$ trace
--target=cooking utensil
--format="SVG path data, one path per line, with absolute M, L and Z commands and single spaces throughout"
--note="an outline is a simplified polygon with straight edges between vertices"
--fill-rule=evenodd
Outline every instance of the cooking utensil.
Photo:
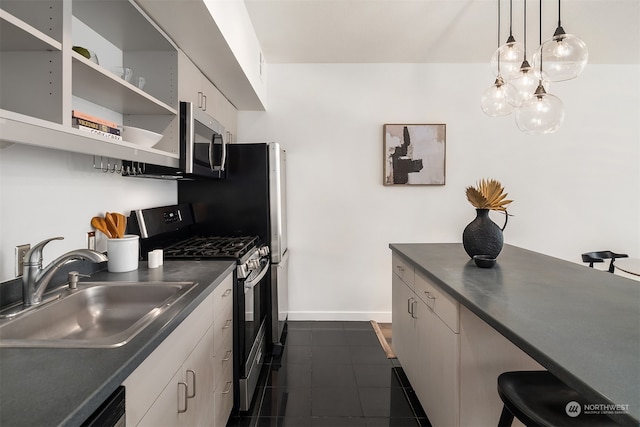
M 91 220 L 91 225 L 96 229 L 100 231 L 106 236 L 109 238 L 112 238 L 112 236 L 109 230 L 108 230 L 106 222 L 104 218 L 100 217 L 93 217 Z
M 113 238 L 120 238 L 122 237 L 118 235 L 118 229 L 113 216 L 110 212 L 106 212 L 105 216 L 105 220 L 107 228 Z
M 115 219 L 118 233 L 118 235 L 120 238 L 124 236 L 126 230 L 127 218 L 123 214 L 117 213 L 112 213 L 112 215 Z

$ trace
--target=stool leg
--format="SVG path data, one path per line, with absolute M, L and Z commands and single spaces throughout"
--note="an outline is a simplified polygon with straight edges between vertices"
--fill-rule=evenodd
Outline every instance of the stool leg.
M 514 415 L 508 410 L 506 406 L 503 406 L 503 409 L 499 420 L 498 427 L 511 427 L 512 424 L 514 419 Z

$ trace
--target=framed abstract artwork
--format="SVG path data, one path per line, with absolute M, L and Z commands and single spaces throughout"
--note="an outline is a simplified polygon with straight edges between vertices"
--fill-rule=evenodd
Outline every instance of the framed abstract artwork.
M 446 124 L 384 124 L 384 185 L 445 185 Z

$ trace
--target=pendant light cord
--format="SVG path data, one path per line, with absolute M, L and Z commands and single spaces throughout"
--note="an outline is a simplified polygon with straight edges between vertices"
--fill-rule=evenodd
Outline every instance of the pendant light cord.
M 512 9 L 513 11 L 512 4 L 513 0 L 510 0 L 510 22 L 509 26 L 510 38 L 512 37 Z
M 501 5 L 501 0 L 497 0 L 498 5 L 497 9 L 498 13 L 498 18 L 497 20 L 498 24 L 497 39 L 497 43 L 498 49 L 500 48 L 501 44 L 501 40 L 500 36 L 501 32 L 501 10 L 500 3 Z M 500 78 L 500 56 L 498 53 L 497 60 L 497 67 L 498 75 Z
M 526 61 L 527 51 L 527 4 L 526 0 L 524 0 L 524 37 L 523 35 L 524 43 L 524 61 Z
M 540 0 L 539 5 L 539 34 L 540 56 L 540 78 L 539 82 L 541 86 L 542 83 L 542 75 L 543 69 L 542 64 L 543 60 L 542 39 L 542 0 Z
M 558 0 L 558 27 L 561 27 L 561 0 Z

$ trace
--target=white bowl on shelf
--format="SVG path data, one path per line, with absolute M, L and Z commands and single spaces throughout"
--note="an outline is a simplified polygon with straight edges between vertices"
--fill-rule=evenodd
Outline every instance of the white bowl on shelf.
M 121 131 L 121 135 L 124 141 L 150 148 L 157 144 L 163 136 L 162 134 L 156 133 L 148 130 L 130 126 L 122 126 Z

